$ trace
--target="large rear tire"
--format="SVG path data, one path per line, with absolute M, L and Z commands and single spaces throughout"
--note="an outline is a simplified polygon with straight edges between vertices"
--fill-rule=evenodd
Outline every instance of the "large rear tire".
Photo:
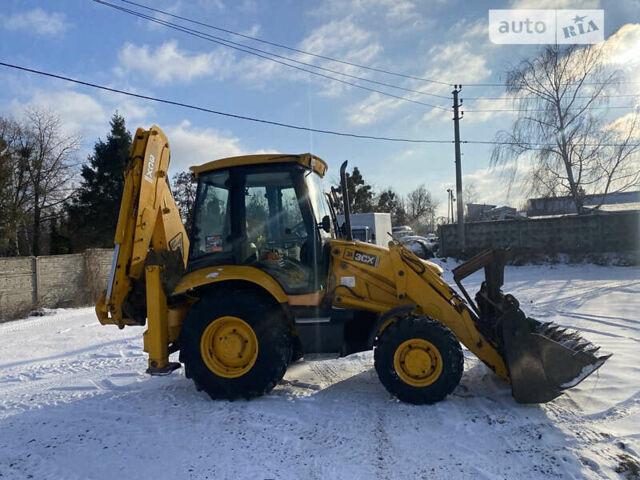
M 389 392 L 402 401 L 414 404 L 431 404 L 443 399 L 454 390 L 459 383 L 464 369 L 464 360 L 461 347 L 453 332 L 441 323 L 426 316 L 409 316 L 400 319 L 388 326 L 379 337 L 374 353 L 375 367 L 381 382 Z
M 182 325 L 179 343 L 181 351 L 180 359 L 184 364 L 187 377 L 192 378 L 197 388 L 205 391 L 214 399 L 248 399 L 268 393 L 283 378 L 292 353 L 292 343 L 290 330 L 282 311 L 275 301 L 266 294 L 254 290 L 240 289 L 220 289 L 200 299 L 189 312 Z

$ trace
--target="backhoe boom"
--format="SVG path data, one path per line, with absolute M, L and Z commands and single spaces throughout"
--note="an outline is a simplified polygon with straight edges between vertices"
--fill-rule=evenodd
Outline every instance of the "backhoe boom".
M 181 277 L 187 261 L 189 241 L 180 217 L 179 211 L 169 188 L 168 171 L 170 156 L 169 142 L 161 130 L 154 126 L 150 130 L 138 129 L 135 136 L 130 157 L 124 173 L 125 183 L 114 241 L 115 245 L 114 257 L 107 289 L 96 305 L 96 313 L 101 324 L 115 324 L 122 328 L 126 325 L 144 325 L 145 319 L 149 317 L 149 329 L 145 336 L 145 350 L 150 352 L 149 369 L 165 368 L 167 364 L 167 343 L 173 339 L 167 338 L 167 318 L 173 315 L 168 310 L 166 298 Z

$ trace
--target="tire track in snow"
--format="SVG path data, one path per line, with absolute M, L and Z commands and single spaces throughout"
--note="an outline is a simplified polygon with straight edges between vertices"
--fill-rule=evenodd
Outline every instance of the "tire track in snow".
M 640 285 L 640 281 L 622 281 L 616 282 L 612 281 L 608 281 L 605 287 L 601 284 L 595 287 L 587 288 L 578 285 L 579 292 L 574 294 L 565 296 L 558 298 L 555 296 L 548 300 L 538 300 L 532 299 L 536 308 L 552 306 L 554 311 L 564 310 L 565 308 L 572 309 L 580 306 L 589 300 L 594 300 L 607 295 L 613 292 L 618 292 L 631 286 Z M 629 292 L 637 293 L 634 289 Z M 522 296 L 526 299 L 528 297 Z
M 0 418 L 24 411 L 40 408 L 44 405 L 62 402 L 104 392 L 129 390 L 128 386 L 119 385 L 111 379 L 126 378 L 137 378 L 143 376 L 144 366 L 143 355 L 123 357 L 115 354 L 108 358 L 88 359 L 77 360 L 69 363 L 63 362 L 38 366 L 31 372 L 20 372 L 16 375 L 26 377 L 27 381 L 14 381 L 8 382 L 8 377 L 0 378 L 0 383 L 3 383 L 0 399 Z
M 388 434 L 385 427 L 384 416 L 385 418 L 384 405 L 376 410 L 374 430 L 375 445 L 373 462 L 376 466 L 376 478 L 386 480 L 391 478 L 388 473 L 389 467 L 387 466 L 388 460 L 392 457 L 391 446 Z
M 635 325 L 639 325 L 639 322 L 628 319 L 621 318 L 617 317 L 611 317 L 596 315 L 580 313 L 567 312 L 561 311 L 556 311 L 561 315 L 600 324 L 607 326 L 612 326 L 618 328 L 632 330 L 640 333 L 640 326 L 633 326 L 625 324 L 617 323 L 610 320 L 616 319 L 625 320 L 630 323 L 634 323 Z
M 640 392 L 625 401 L 619 403 L 603 412 L 587 415 L 580 414 L 580 409 L 577 404 L 568 398 L 564 399 L 568 406 L 562 405 L 556 402 L 545 404 L 544 409 L 551 414 L 554 424 L 563 426 L 563 430 L 571 437 L 573 445 L 569 445 L 570 449 L 574 451 L 581 463 L 598 475 L 598 479 L 602 477 L 601 464 L 618 465 L 621 453 L 626 450 L 620 436 L 610 432 L 610 421 L 624 418 L 635 413 L 640 402 Z M 599 461 L 594 461 L 593 456 Z

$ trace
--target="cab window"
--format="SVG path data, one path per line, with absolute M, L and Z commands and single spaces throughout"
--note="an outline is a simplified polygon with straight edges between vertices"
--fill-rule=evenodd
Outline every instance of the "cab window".
M 327 216 L 331 217 L 329 208 L 323 187 L 322 180 L 317 174 L 311 173 L 306 176 L 306 183 L 313 210 L 315 213 L 317 223 L 321 224 L 324 217 Z M 333 232 L 329 233 L 320 228 L 319 231 L 321 237 L 327 238 L 331 238 Z
M 194 218 L 190 257 L 194 259 L 210 253 L 219 252 L 226 252 L 231 253 L 232 249 L 231 237 L 230 202 L 229 171 L 222 171 L 203 174 L 199 182 L 194 211 Z
M 296 189 L 291 172 L 291 170 L 250 173 L 246 174 L 244 198 L 246 238 L 242 254 L 242 264 L 251 265 L 264 270 L 275 278 L 285 290 L 291 292 L 308 290 L 312 278 L 310 250 L 313 237 L 308 224 L 304 219 L 301 208 L 301 191 Z

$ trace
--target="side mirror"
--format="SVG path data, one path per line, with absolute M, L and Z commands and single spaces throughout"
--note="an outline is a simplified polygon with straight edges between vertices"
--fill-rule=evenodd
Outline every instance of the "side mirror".
M 329 233 L 331 232 L 331 219 L 329 215 L 325 215 L 322 219 L 322 220 L 319 226 L 326 232 Z

